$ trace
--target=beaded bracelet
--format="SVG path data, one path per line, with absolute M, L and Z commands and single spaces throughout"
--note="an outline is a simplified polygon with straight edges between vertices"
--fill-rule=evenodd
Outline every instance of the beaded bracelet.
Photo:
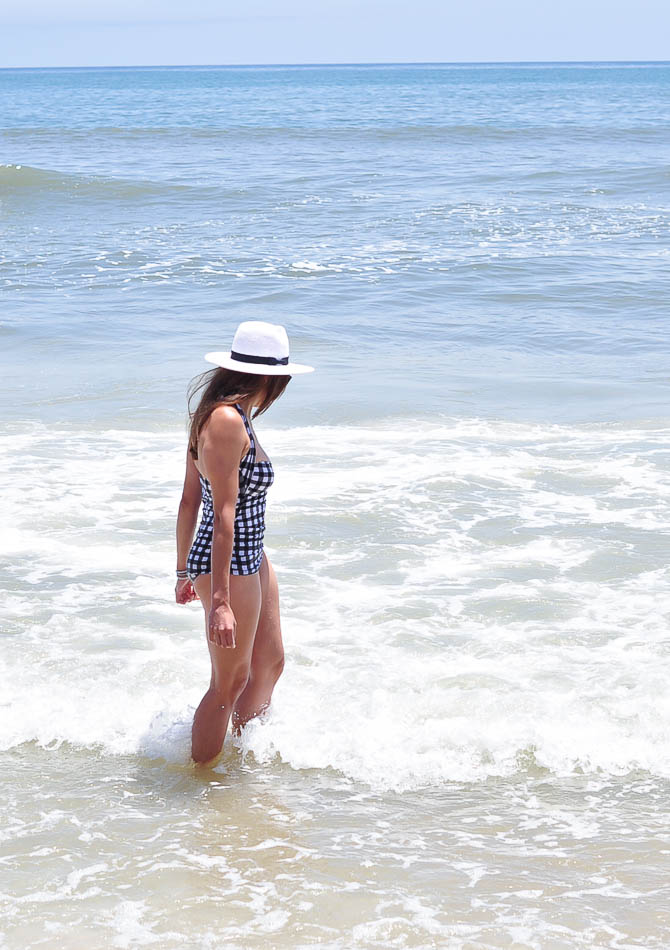
M 176 570 L 176 575 L 178 579 L 183 579 L 188 578 L 188 571 L 186 570 Z

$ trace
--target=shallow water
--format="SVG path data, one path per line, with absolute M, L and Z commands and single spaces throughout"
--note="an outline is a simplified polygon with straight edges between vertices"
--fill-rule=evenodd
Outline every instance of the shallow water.
M 31 744 L 2 755 L 13 820 L 11 858 L 4 866 L 22 883 L 21 898 L 4 919 L 10 946 L 113 946 L 292 947 L 296 946 L 521 947 L 666 946 L 668 915 L 662 901 L 662 880 L 668 864 L 659 815 L 668 794 L 667 781 L 660 786 L 638 771 L 620 779 L 578 775 L 558 779 L 526 762 L 524 774 L 472 783 L 451 782 L 400 795 L 375 793 L 329 769 L 294 770 L 285 764 L 269 769 L 241 759 L 233 750 L 214 772 L 197 777 L 182 768 L 136 756 L 104 756 L 65 745 L 49 750 Z M 18 782 L 23 792 L 19 802 L 11 800 Z
M 670 65 L 0 70 L 2 133 L 0 282 L 3 288 L 0 458 L 3 474 L 3 715 L 0 720 L 3 947 L 190 946 L 537 948 L 666 947 L 670 755 L 668 681 L 670 470 L 667 354 Z M 256 317 L 287 324 L 294 358 L 318 369 L 294 382 L 256 427 L 277 474 L 269 499 L 266 550 L 278 574 L 287 662 L 268 714 L 231 739 L 218 769 L 198 775 L 188 767 L 190 721 L 209 677 L 201 607 L 173 604 L 174 526 L 185 457 L 185 388 L 208 350 L 225 348 L 238 321 Z

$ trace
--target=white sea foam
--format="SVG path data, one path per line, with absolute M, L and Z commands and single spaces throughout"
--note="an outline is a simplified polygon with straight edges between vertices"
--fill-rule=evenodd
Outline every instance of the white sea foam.
M 287 664 L 268 714 L 249 725 L 238 746 L 261 762 L 280 760 L 297 769 L 332 768 L 376 788 L 400 789 L 514 773 L 530 761 L 564 776 L 576 770 L 621 773 L 638 768 L 670 776 L 667 625 L 670 612 L 670 587 L 662 540 L 670 525 L 670 470 L 667 431 L 655 427 L 527 425 L 476 419 L 428 422 L 397 418 L 376 426 L 320 426 L 264 431 L 261 438 L 278 472 L 269 500 L 266 548 L 279 574 Z M 7 488 L 3 497 L 5 598 L 4 694 L 0 746 L 70 743 L 187 762 L 191 716 L 209 678 L 201 607 L 173 604 L 174 522 L 183 474 L 184 438 L 179 432 L 89 431 L 29 425 L 7 430 L 0 441 Z

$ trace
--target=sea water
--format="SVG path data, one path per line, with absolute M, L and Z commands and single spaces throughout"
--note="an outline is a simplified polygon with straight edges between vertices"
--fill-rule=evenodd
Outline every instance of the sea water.
M 666 948 L 670 942 L 670 697 L 670 435 L 667 312 L 670 259 L 670 65 L 655 63 L 1 70 L 0 279 L 3 634 L 0 799 L 2 947 L 312 948 Z M 267 714 L 226 744 L 222 763 L 206 773 L 189 768 L 190 723 L 210 677 L 202 607 L 174 604 L 175 524 L 186 454 L 186 387 L 244 319 L 268 319 L 288 327 L 293 359 L 315 365 L 257 422 L 257 433 L 277 472 L 268 503 L 266 549 L 279 579 L 286 664 Z

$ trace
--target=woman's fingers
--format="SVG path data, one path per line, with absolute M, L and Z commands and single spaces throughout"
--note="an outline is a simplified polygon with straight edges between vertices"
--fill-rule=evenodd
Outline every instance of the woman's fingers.
M 234 616 L 230 625 L 226 627 L 226 631 L 227 646 L 234 648 L 235 646 L 236 622 Z
M 218 624 L 214 620 L 209 627 L 209 638 L 212 643 L 224 648 L 234 648 L 236 644 L 235 635 L 235 631 L 236 625 L 234 620 L 232 624 Z
M 208 622 L 208 633 L 210 641 L 222 647 L 231 648 L 235 648 L 235 641 L 236 621 L 233 613 L 228 605 L 222 605 L 210 611 Z
M 210 624 L 209 631 L 209 638 L 212 643 L 218 646 L 223 646 L 222 637 L 221 632 L 215 624 Z
M 199 599 L 191 580 L 181 579 L 177 582 L 175 590 L 176 602 L 179 604 L 185 604 L 195 600 Z

